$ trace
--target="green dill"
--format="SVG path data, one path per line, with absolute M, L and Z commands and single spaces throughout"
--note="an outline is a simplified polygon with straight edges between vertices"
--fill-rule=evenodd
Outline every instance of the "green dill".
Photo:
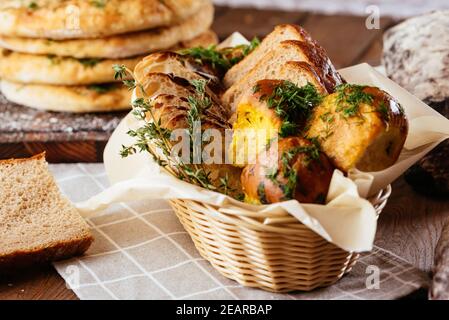
M 248 45 L 243 45 L 231 48 L 218 49 L 216 45 L 213 45 L 206 48 L 202 47 L 197 47 L 181 50 L 179 53 L 184 56 L 187 56 L 191 58 L 197 63 L 201 65 L 205 64 L 209 64 L 215 69 L 219 69 L 225 72 L 233 66 L 238 63 L 260 45 L 260 41 L 255 37 Z
M 87 87 L 88 89 L 96 92 L 101 94 L 109 92 L 115 89 L 116 88 L 115 84 L 92 84 Z
M 306 165 L 308 165 L 313 161 L 319 161 L 320 157 L 320 151 L 319 146 L 312 141 L 311 145 L 302 146 L 298 146 L 284 152 L 281 156 L 282 169 L 282 173 L 283 177 L 287 179 L 287 183 L 278 186 L 282 188 L 284 195 L 284 200 L 288 200 L 293 198 L 296 187 L 297 186 L 298 178 L 297 172 L 294 169 L 291 164 L 292 160 L 299 154 L 305 154 L 306 156 L 304 160 Z
M 79 59 L 75 59 L 85 67 L 88 68 L 92 68 L 96 66 L 98 64 L 104 60 L 105 59 L 95 58 L 83 58 Z
M 307 83 L 304 87 L 299 87 L 289 81 L 284 81 L 275 87 L 271 95 L 268 96 L 264 95 L 260 97 L 260 101 L 266 101 L 268 105 L 283 122 L 279 133 L 281 137 L 286 137 L 296 135 L 306 121 L 311 115 L 314 108 L 322 101 L 322 97 L 311 83 Z M 256 92 L 260 91 L 260 86 L 256 86 L 252 89 Z
M 266 168 L 265 175 L 269 180 L 276 184 L 277 182 L 276 178 L 277 178 L 279 171 L 277 167 L 272 167 L 274 168 Z
M 384 101 L 381 101 L 378 106 L 377 111 L 378 112 L 380 113 L 384 121 L 388 122 L 389 120 L 389 110 L 387 106 Z
M 325 139 L 326 139 L 333 135 L 334 132 L 332 131 L 333 127 L 333 124 L 335 120 L 335 115 L 330 112 L 327 112 L 319 116 L 321 120 L 321 121 L 325 123 L 325 126 L 323 130 L 322 131 L 322 138 Z
M 39 8 L 39 5 L 34 1 L 33 1 L 29 3 L 28 7 L 29 9 L 34 11 L 35 10 Z
M 98 8 L 104 8 L 106 6 L 107 2 L 107 0 L 91 0 L 90 3 L 92 5 Z
M 337 97 L 336 101 L 337 103 L 337 107 L 336 111 L 342 113 L 343 117 L 347 118 L 354 117 L 358 117 L 362 118 L 362 115 L 360 111 L 360 104 L 373 104 L 374 97 L 370 94 L 365 92 L 364 90 L 366 86 L 357 85 L 349 84 L 343 84 L 336 87 Z
M 257 190 L 257 194 L 259 199 L 262 205 L 263 204 L 268 204 L 268 201 L 266 195 L 265 186 L 264 182 L 261 182 L 258 186 Z

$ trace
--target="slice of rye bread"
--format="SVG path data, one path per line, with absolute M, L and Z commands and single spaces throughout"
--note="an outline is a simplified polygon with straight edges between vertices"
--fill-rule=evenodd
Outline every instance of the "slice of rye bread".
M 38 264 L 63 259 L 82 254 L 87 250 L 93 241 L 88 225 L 78 213 L 76 209 L 60 192 L 48 168 L 45 158 L 45 154 L 40 154 L 28 159 L 14 159 L 0 161 L 0 270 L 11 271 L 34 264 Z
M 274 31 L 267 35 L 260 45 L 244 59 L 229 70 L 224 77 L 223 81 L 225 88 L 229 88 L 236 83 L 252 69 L 253 69 L 260 60 L 269 52 L 278 46 L 282 41 L 289 40 L 308 41 L 312 41 L 311 36 L 302 28 L 296 25 L 287 24 L 283 24 L 275 27 Z

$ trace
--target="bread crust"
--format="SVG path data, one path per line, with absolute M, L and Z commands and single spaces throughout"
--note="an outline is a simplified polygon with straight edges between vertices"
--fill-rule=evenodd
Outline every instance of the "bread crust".
M 186 41 L 186 44 L 181 43 L 180 47 L 190 46 L 189 40 L 205 43 L 217 41 L 212 34 L 206 31 L 211 27 L 214 13 L 213 5 L 206 1 L 204 7 L 199 11 L 176 25 L 113 36 L 104 38 L 88 39 L 78 39 L 58 41 L 53 41 L 46 39 L 20 38 L 16 37 L 0 36 L 0 46 L 13 51 L 24 53 L 44 55 L 52 55 L 64 57 L 85 58 L 105 58 L 114 59 L 131 57 L 150 53 L 159 50 L 165 50 L 178 45 L 181 42 Z M 201 36 L 204 38 L 196 39 Z
M 308 159 L 309 155 L 304 152 L 295 152 L 298 148 L 311 147 L 312 143 L 304 139 L 297 137 L 289 137 L 291 138 L 280 139 L 277 144 L 272 144 L 267 153 L 263 153 L 259 158 L 256 164 L 247 166 L 243 171 L 241 177 L 242 185 L 246 198 L 247 202 L 258 204 L 266 204 L 275 203 L 292 199 L 296 199 L 301 203 L 324 203 L 327 195 L 334 168 L 329 160 L 324 153 L 320 152 L 318 159 L 314 160 Z M 288 162 L 288 168 L 283 158 L 285 152 L 293 152 L 293 156 Z M 294 185 L 288 186 L 290 175 L 295 181 Z
M 135 67 L 144 56 L 124 59 L 91 59 L 81 60 L 70 58 L 63 58 L 51 56 L 33 55 L 2 50 L 0 61 L 0 77 L 5 80 L 27 84 L 69 85 L 84 85 L 114 82 L 119 82 L 121 79 L 114 79 L 113 65 L 124 65 L 131 69 Z
M 104 92 L 98 92 L 97 87 L 87 86 L 62 86 L 40 85 L 26 85 L 2 80 L 0 83 L 0 89 L 7 99 L 18 104 L 37 109 L 49 111 L 81 113 L 86 112 L 104 112 L 124 110 L 130 109 L 131 92 L 125 87 L 120 84 L 110 85 L 114 89 Z
M 68 200 L 59 194 L 59 199 L 55 200 L 64 204 L 64 210 L 70 210 L 69 216 L 74 219 L 70 223 L 78 227 L 65 235 L 63 230 L 54 239 L 38 240 L 32 244 L 23 244 L 16 246 L 9 247 L 2 242 L 0 257 L 0 272 L 16 272 L 22 268 L 32 265 L 41 264 L 64 259 L 77 255 L 83 254 L 90 246 L 94 239 L 89 230 L 88 224 L 81 219 L 74 207 L 70 205 Z M 47 164 L 45 160 L 45 152 L 44 152 L 29 158 L 0 160 L 0 169 L 4 169 L 8 170 L 8 166 L 21 165 L 28 164 L 38 171 L 43 170 L 48 171 Z M 44 181 L 48 178 L 47 191 L 53 194 L 59 191 L 54 181 L 49 172 L 44 172 Z
M 36 5 L 30 7 L 29 3 L 19 0 L 3 0 L 0 4 L 0 34 L 8 36 L 57 39 L 96 38 L 170 25 L 185 19 L 201 9 L 208 0 L 184 0 L 181 5 L 176 5 L 174 1 L 144 0 L 108 0 L 97 5 L 95 2 L 83 0 L 36 0 L 32 2 Z
M 343 110 L 339 110 L 338 93 L 327 96 L 319 106 L 315 108 L 314 114 L 309 124 L 308 137 L 318 139 L 324 152 L 331 158 L 335 166 L 345 172 L 355 168 L 365 171 L 378 171 L 388 168 L 397 161 L 406 139 L 408 131 L 408 122 L 405 114 L 397 101 L 387 93 L 375 87 L 364 87 L 363 92 L 372 95 L 372 103 L 361 103 L 358 107 L 358 115 L 344 117 Z

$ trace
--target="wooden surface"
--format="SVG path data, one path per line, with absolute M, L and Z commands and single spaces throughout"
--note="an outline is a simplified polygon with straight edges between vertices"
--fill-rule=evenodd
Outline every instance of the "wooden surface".
M 237 29 L 249 38 L 266 35 L 277 23 L 297 23 L 302 25 L 325 47 L 336 66 L 340 68 L 363 62 L 375 65 L 380 64 L 381 37 L 384 30 L 395 23 L 392 19 L 382 19 L 382 30 L 366 30 L 364 18 L 347 16 L 326 16 L 314 14 L 271 11 L 258 11 L 247 9 L 238 9 L 218 8 L 214 28 L 222 39 Z M 434 247 L 439 237 L 443 223 L 449 217 L 449 202 L 429 199 L 415 193 L 401 178 L 393 186 L 393 194 L 380 218 L 376 244 L 407 260 L 415 266 L 427 271 L 432 268 Z M 64 282 L 51 267 L 13 277 L 0 276 L 0 299 L 76 299 L 75 295 L 67 289 Z M 95 141 L 95 146 L 80 141 L 75 149 L 79 155 L 88 154 L 83 160 L 93 160 L 98 159 L 102 145 Z M 24 144 L 24 146 L 11 146 L 7 149 L 10 154 L 16 153 L 23 154 L 39 151 L 48 146 L 44 144 L 37 146 Z M 49 153 L 55 160 L 59 162 L 57 144 L 52 144 Z

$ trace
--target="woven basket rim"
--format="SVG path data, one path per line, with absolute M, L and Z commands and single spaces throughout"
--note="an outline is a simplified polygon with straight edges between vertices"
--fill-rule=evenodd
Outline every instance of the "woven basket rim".
M 240 229 L 249 234 L 258 231 L 274 232 L 284 234 L 285 236 L 297 234 L 303 230 L 306 231 L 310 230 L 309 228 L 287 212 L 276 214 L 274 218 L 271 214 L 255 213 L 245 209 L 234 206 L 235 210 L 227 210 L 220 207 L 194 200 L 181 199 L 182 203 L 183 202 L 192 209 L 207 215 L 212 216 L 221 222 L 221 229 L 228 223 L 231 229 L 235 225 L 239 225 Z M 372 204 L 376 211 L 378 216 L 385 206 L 388 199 L 392 191 L 391 185 L 388 185 L 387 187 L 368 199 L 367 200 Z M 241 214 L 239 213 L 239 209 L 241 209 Z M 176 201 L 177 199 L 172 199 Z

